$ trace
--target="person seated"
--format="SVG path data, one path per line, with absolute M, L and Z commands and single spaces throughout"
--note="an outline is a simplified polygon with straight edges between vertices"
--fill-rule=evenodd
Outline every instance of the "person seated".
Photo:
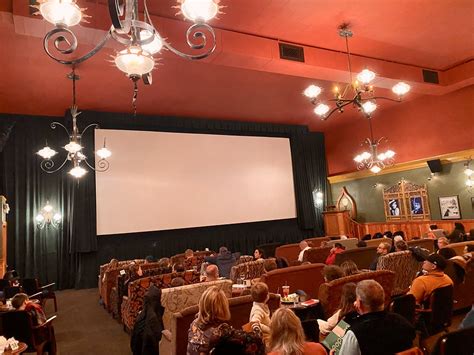
M 417 305 L 421 305 L 428 300 L 432 293 L 435 289 L 451 285 L 452 287 L 453 283 L 450 277 L 445 274 L 443 270 L 446 268 L 446 259 L 439 254 L 433 253 L 428 255 L 422 265 L 422 275 L 414 279 L 410 287 L 410 291 L 407 293 L 414 295 Z
M 215 281 L 219 279 L 219 270 L 217 266 L 213 264 L 211 264 L 207 266 L 205 270 L 205 275 L 202 281 L 203 282 L 211 281 Z
M 257 329 L 247 332 L 240 329 L 235 329 L 230 326 L 226 327 L 222 326 L 221 336 L 211 343 L 212 350 L 211 351 L 212 355 L 262 355 L 266 354 L 265 345 L 260 333 Z
M 400 251 L 404 251 L 408 250 L 408 246 L 406 242 L 404 240 L 400 240 L 400 241 L 395 242 L 395 250 L 396 252 Z
M 466 236 L 466 241 L 474 241 L 474 229 L 470 229 L 469 233 Z
M 185 285 L 185 280 L 181 277 L 174 277 L 171 281 L 170 285 L 172 286 L 170 287 L 177 287 Z
M 236 253 L 232 254 L 226 247 L 223 246 L 219 248 L 219 254 L 211 256 L 206 256 L 204 260 L 207 262 L 217 265 L 219 269 L 219 273 L 222 277 L 229 278 L 231 269 L 236 263 L 237 259 L 240 257 L 240 253 Z
M 164 312 L 164 308 L 161 304 L 161 289 L 160 289 L 154 285 L 151 285 L 144 297 L 144 302 L 143 309 L 139 314 L 136 320 L 132 331 L 130 345 L 133 355 L 149 355 L 156 354 L 159 348 L 159 344 L 164 328 L 162 318 Z
M 40 325 L 46 322 L 46 317 L 44 312 L 42 308 L 39 303 L 35 301 L 31 301 L 28 296 L 24 293 L 17 293 L 11 300 L 12 307 L 20 311 L 25 311 L 30 314 L 34 325 Z
M 391 246 L 390 244 L 386 242 L 381 242 L 377 248 L 377 255 L 375 259 L 372 262 L 369 267 L 370 270 L 375 271 L 377 267 L 378 260 L 381 256 L 386 255 L 390 252 Z
M 113 258 L 112 258 L 105 268 L 102 280 L 105 284 L 107 277 L 107 271 L 109 271 L 118 267 L 118 265 L 119 261 L 117 259 Z
M 470 244 L 465 246 L 463 252 L 463 258 L 467 260 L 465 261 L 469 261 L 473 258 L 474 254 L 474 245 Z
M 363 236 L 361 240 L 364 241 L 371 240 L 371 234 L 367 234 Z
M 140 265 L 134 262 L 132 262 L 128 268 L 127 277 L 124 283 L 124 287 L 127 288 L 130 283 L 142 277 L 143 276 L 143 272 Z
M 449 244 L 449 240 L 445 237 L 441 237 L 437 239 L 437 243 L 438 251 L 443 248 L 447 247 Z
M 198 304 L 199 310 L 197 316 L 191 324 L 188 333 L 188 338 L 187 355 L 199 355 L 208 354 L 211 349 L 211 343 L 215 342 L 221 335 L 223 331 L 228 325 L 227 323 L 231 317 L 228 300 L 224 292 L 215 286 L 211 286 L 205 290 L 201 296 Z
M 446 235 L 445 231 L 443 229 L 439 229 L 437 225 L 435 224 L 431 225 L 430 224 L 429 231 L 426 235 L 426 238 L 433 239 L 437 239 L 441 237 L 445 237 Z
M 347 260 L 342 263 L 341 264 L 340 266 L 344 274 L 344 276 L 349 276 L 357 274 L 361 273 L 360 272 L 355 262 L 351 260 Z
M 306 355 L 327 355 L 325 348 L 321 344 L 312 342 L 306 342 L 302 325 L 300 319 L 296 316 L 294 312 L 286 308 L 280 308 L 276 310 L 271 319 L 269 352 L 268 355 L 287 355 L 291 354 Z
M 397 314 L 385 311 L 385 295 L 384 290 L 380 284 L 374 280 L 361 280 L 356 287 L 356 300 L 354 305 L 360 316 L 354 319 L 343 338 L 339 354 L 347 354 L 356 355 L 365 354 L 369 355 L 374 354 L 394 354 L 411 348 L 416 335 L 414 327 L 403 317 Z
M 250 314 L 249 321 L 252 325 L 254 324 L 258 324 L 263 336 L 265 343 L 268 343 L 270 335 L 270 325 L 271 321 L 270 316 L 270 311 L 267 303 L 269 299 L 269 292 L 268 287 L 265 283 L 257 282 L 251 288 L 251 294 L 253 301 L 253 303 Z
M 395 235 L 393 238 L 392 244 L 391 247 L 390 252 L 394 252 L 396 251 L 395 244 L 400 241 L 404 241 L 403 237 L 399 235 Z
M 405 233 L 403 231 L 399 230 L 400 231 L 395 231 L 397 232 L 393 233 L 393 236 L 392 240 L 393 239 L 397 236 L 399 236 L 403 239 L 401 240 L 405 240 Z
M 166 257 L 164 257 L 160 259 L 159 258 L 158 265 L 161 274 L 170 273 L 172 272 L 172 269 L 170 263 L 170 259 Z
M 345 247 L 340 243 L 335 243 L 333 248 L 331 249 L 329 254 L 325 261 L 326 266 L 327 265 L 331 265 L 335 263 L 336 255 L 341 253 L 345 251 Z
M 447 236 L 447 240 L 448 238 L 450 244 L 453 243 L 463 242 L 464 240 L 464 233 L 461 231 L 457 229 L 455 229 Z
M 264 259 L 265 258 L 264 255 L 264 251 L 262 249 L 256 248 L 253 254 L 254 258 L 254 260 Z
M 383 237 L 393 239 L 393 235 L 391 231 L 386 231 L 383 235 Z
M 441 249 L 439 249 L 438 254 L 442 256 L 447 260 L 452 258 L 456 256 L 457 255 L 455 251 L 455 250 L 450 247 L 445 247 Z
M 354 305 L 356 298 L 356 292 L 355 294 L 356 287 L 356 283 L 348 283 L 343 286 L 342 291 L 341 298 L 338 310 L 326 321 L 321 319 L 317 319 L 319 327 L 320 333 L 323 335 L 328 335 L 338 323 L 342 320 L 349 324 L 356 318 L 359 317 Z
M 341 267 L 334 265 L 326 265 L 328 266 L 324 266 L 323 271 L 322 271 L 325 282 L 330 282 L 339 278 L 344 277 L 344 272 L 341 268 Z
M 298 256 L 298 261 L 303 262 L 303 260 L 304 254 L 306 250 L 310 249 L 310 247 L 308 243 L 304 240 L 299 243 L 300 252 Z
M 193 258 L 194 254 L 193 250 L 191 249 L 186 249 L 184 253 L 184 255 L 185 259 L 189 259 Z
M 147 255 L 145 258 L 145 262 L 144 262 L 145 264 L 150 263 L 151 263 L 155 262 L 155 258 L 151 255 Z
M 183 265 L 185 264 L 179 263 L 175 263 L 173 266 L 173 272 L 185 272 L 186 270 L 185 266 Z

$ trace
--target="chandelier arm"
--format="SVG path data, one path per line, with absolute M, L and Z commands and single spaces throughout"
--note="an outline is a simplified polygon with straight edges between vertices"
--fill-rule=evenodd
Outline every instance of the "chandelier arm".
M 341 109 L 348 104 L 348 103 L 340 107 L 337 107 L 337 106 L 331 110 L 328 114 L 322 117 L 321 120 L 325 121 L 326 120 L 335 112 L 338 111 L 342 112 Z
M 84 128 L 84 129 L 80 135 L 81 137 L 85 134 L 88 129 L 92 127 L 96 128 L 100 128 L 99 124 L 95 123 L 91 123 L 93 124 L 90 124 Z
M 92 166 L 86 159 L 83 160 L 90 169 L 94 171 L 100 172 L 104 172 L 108 170 L 110 165 L 110 164 L 106 159 L 102 158 L 96 162 L 96 167 Z
M 82 62 L 88 59 L 97 53 L 101 49 L 102 49 L 106 42 L 110 39 L 113 26 L 112 26 L 102 40 L 90 51 L 84 55 L 78 58 L 71 60 L 64 60 L 59 58 L 52 54 L 49 47 L 49 43 L 53 36 L 57 35 L 54 41 L 54 47 L 56 51 L 64 55 L 74 53 L 77 48 L 78 41 L 76 36 L 71 30 L 67 28 L 62 26 L 58 26 L 47 33 L 44 38 L 43 43 L 43 47 L 47 55 L 51 58 L 59 63 L 66 65 L 74 65 Z M 67 43 L 69 47 L 65 49 L 61 49 L 60 46 L 63 42 Z M 72 42 L 71 42 L 63 35 L 60 33 L 66 33 L 71 36 Z
M 201 29 L 207 29 L 211 35 L 212 41 L 212 46 L 206 52 L 199 54 L 195 55 L 189 54 L 184 53 L 176 49 L 168 43 L 164 41 L 163 45 L 172 52 L 177 55 L 183 58 L 191 60 L 197 60 L 202 59 L 207 57 L 215 51 L 216 45 L 216 38 L 215 33 L 213 28 L 207 24 L 203 23 L 197 23 L 190 26 L 187 31 L 186 34 L 187 43 L 190 48 L 194 50 L 199 50 L 205 47 L 207 43 L 207 37 Z M 199 43 L 192 43 L 199 38 Z
M 68 154 L 60 166 L 55 169 L 54 168 L 54 161 L 51 159 L 44 159 L 40 164 L 40 168 L 45 172 L 50 174 L 59 171 L 66 163 L 68 160 Z
M 70 133 L 68 129 L 62 124 L 59 122 L 55 121 L 50 124 L 51 129 L 55 130 L 57 126 L 59 126 L 63 128 L 69 138 L 71 134 Z
M 133 0 L 108 0 L 109 13 L 112 23 L 114 30 L 118 32 L 124 34 L 129 33 L 132 25 L 131 21 L 134 8 Z M 119 19 L 124 13 L 125 9 L 125 16 L 124 20 Z
M 396 102 L 400 102 L 402 101 L 400 97 L 396 99 L 386 97 L 378 96 L 373 96 L 375 97 L 366 98 L 362 98 L 361 96 L 361 101 L 375 100 L 380 99 Z

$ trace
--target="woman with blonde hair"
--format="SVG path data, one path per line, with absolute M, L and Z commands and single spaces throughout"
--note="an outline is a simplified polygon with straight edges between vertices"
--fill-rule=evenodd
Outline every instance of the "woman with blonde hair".
M 225 328 L 229 327 L 226 322 L 231 318 L 228 301 L 223 291 L 214 286 L 210 286 L 201 296 L 199 302 L 199 311 L 195 319 L 191 324 L 188 333 L 188 340 L 187 355 L 195 355 L 208 354 L 210 350 L 210 344 L 218 339 Z
M 290 309 L 284 308 L 279 308 L 273 315 L 271 321 L 270 351 L 269 355 L 327 355 L 326 351 L 321 344 L 310 342 L 306 342 L 303 329 L 299 318 Z

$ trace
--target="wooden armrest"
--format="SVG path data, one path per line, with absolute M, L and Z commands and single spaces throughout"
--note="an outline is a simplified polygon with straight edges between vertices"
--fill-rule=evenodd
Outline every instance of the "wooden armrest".
M 52 326 L 52 321 L 56 318 L 58 317 L 55 315 L 49 318 L 42 324 L 37 326 L 33 326 L 33 329 L 39 329 L 50 326 L 51 324 Z
M 44 286 L 41 286 L 40 289 L 43 290 L 51 287 L 55 285 L 55 283 L 51 283 Z
M 162 334 L 165 339 L 170 342 L 172 341 L 172 333 L 168 330 L 166 329 L 162 331 Z

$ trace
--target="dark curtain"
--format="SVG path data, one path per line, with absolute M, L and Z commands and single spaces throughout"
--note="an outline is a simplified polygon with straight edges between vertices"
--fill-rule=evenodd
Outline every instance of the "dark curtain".
M 0 181 L 3 194 L 7 197 L 11 209 L 8 219 L 8 263 L 24 277 L 39 277 L 42 282 L 56 282 L 59 288 L 96 287 L 98 265 L 114 257 L 121 259 L 140 258 L 150 254 L 157 257 L 175 254 L 187 248 L 200 249 L 207 247 L 216 249 L 221 245 L 226 245 L 233 250 L 249 253 L 258 244 L 273 242 L 295 242 L 307 237 L 324 234 L 320 212 L 314 206 L 313 191 L 318 188 L 325 194 L 326 166 L 323 135 L 319 133 L 309 133 L 307 127 L 246 122 L 188 119 L 169 117 L 136 117 L 126 114 L 83 112 L 78 121 L 80 129 L 91 123 L 99 123 L 101 128 L 253 136 L 285 137 L 290 139 L 293 166 L 297 212 L 297 219 L 227 225 L 154 232 L 96 237 L 95 174 L 90 171 L 78 182 L 67 174 L 68 168 L 54 174 L 46 174 L 40 168 L 40 158 L 34 154 L 48 142 L 58 153 L 67 142 L 67 135 L 58 128 L 52 131 L 50 124 L 54 119 L 70 127 L 70 117 L 59 118 L 0 115 L 2 123 L 9 123 L 9 132 L 0 158 L 2 177 Z M 35 226 L 34 217 L 48 199 L 64 219 L 59 229 L 47 228 L 40 230 Z M 93 134 L 83 136 L 83 147 L 93 147 Z M 92 157 L 92 152 L 85 152 L 88 157 Z

